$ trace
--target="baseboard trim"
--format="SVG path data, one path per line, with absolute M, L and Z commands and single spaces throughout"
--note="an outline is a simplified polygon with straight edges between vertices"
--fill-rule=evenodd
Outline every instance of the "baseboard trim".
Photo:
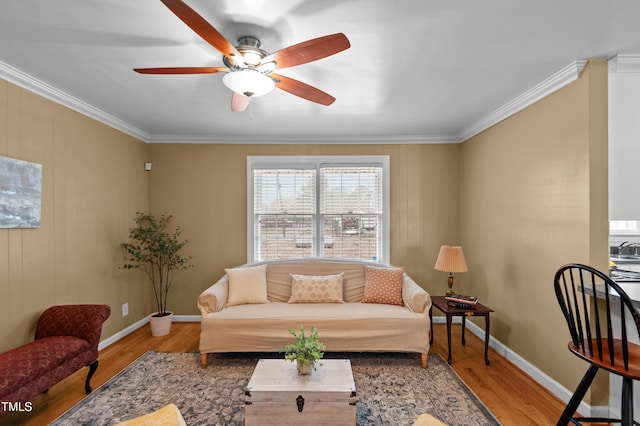
M 567 404 L 573 393 L 522 357 L 490 335 L 489 346 L 506 359 L 518 367 L 553 394 Z M 583 401 L 578 408 L 578 412 L 584 416 L 609 416 L 609 406 L 591 406 Z M 485 330 L 471 321 L 466 321 L 466 328 L 480 339 L 484 341 L 485 337 Z M 432 318 L 434 323 L 446 323 L 445 316 L 436 316 Z M 461 317 L 454 317 L 452 322 L 461 324 Z
M 201 322 L 203 316 L 199 315 L 175 315 L 173 321 L 174 322 Z
M 148 316 L 134 323 L 117 333 L 100 342 L 98 346 L 98 350 L 101 350 L 116 342 L 127 335 L 141 327 L 149 322 Z
M 98 346 L 98 350 L 101 350 L 114 343 L 134 331 L 140 328 L 149 322 L 149 318 L 148 316 L 134 323 L 117 333 L 100 342 Z M 173 322 L 200 322 L 202 318 L 201 315 L 174 315 Z

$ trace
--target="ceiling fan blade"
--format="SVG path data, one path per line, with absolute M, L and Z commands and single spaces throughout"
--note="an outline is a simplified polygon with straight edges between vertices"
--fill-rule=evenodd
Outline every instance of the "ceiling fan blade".
M 243 57 L 229 41 L 201 16 L 185 3 L 180 0 L 161 0 L 171 11 L 201 37 L 233 62 L 243 61 Z
M 347 49 L 350 47 L 350 42 L 342 32 L 313 39 L 290 46 L 265 57 L 261 62 L 266 63 L 275 61 L 278 69 L 290 67 L 318 60 L 332 55 Z
M 310 85 L 288 77 L 271 73 L 273 74 L 268 75 L 276 80 L 275 86 L 289 93 L 308 100 L 317 103 L 327 106 L 332 104 L 335 100 L 334 97 Z
M 241 112 L 246 110 L 251 101 L 251 98 L 235 92 L 233 92 L 231 103 L 231 112 Z
M 227 72 L 230 70 L 225 67 L 165 67 L 163 68 L 135 68 L 134 71 L 143 74 L 214 74 L 220 72 Z

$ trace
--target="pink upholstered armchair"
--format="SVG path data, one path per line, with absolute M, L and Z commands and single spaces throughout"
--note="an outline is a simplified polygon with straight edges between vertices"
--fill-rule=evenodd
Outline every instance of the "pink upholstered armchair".
M 110 315 L 110 307 L 106 305 L 66 305 L 51 307 L 44 311 L 37 322 L 34 341 L 9 351 L 0 355 L 0 400 L 6 402 L 25 402 L 46 391 L 52 386 L 84 366 L 90 367 L 85 382 L 85 390 L 87 394 L 91 392 L 90 381 L 98 366 L 98 347 L 103 323 Z M 0 415 L 4 414 L 1 409 Z

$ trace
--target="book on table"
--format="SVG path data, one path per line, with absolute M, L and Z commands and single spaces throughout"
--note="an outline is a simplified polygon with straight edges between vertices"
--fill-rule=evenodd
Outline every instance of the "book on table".
M 478 298 L 474 296 L 463 295 L 457 294 L 453 294 L 445 297 L 446 302 L 447 301 L 448 306 L 463 308 L 475 308 Z

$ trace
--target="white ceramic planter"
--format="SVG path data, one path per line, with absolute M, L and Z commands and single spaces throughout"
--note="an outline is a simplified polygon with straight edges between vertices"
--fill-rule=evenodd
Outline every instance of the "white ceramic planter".
M 159 317 L 152 315 L 149 318 L 152 336 L 163 336 L 169 334 L 173 318 L 173 314 L 172 312 L 167 315 Z

